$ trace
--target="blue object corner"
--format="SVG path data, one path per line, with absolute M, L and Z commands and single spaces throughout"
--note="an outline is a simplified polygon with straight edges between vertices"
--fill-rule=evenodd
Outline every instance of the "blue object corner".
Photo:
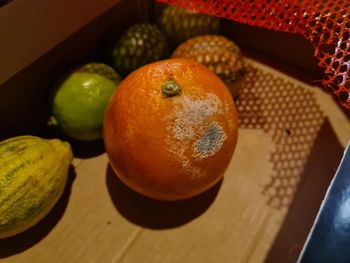
M 326 196 L 322 204 L 310 233 L 298 260 L 299 263 L 350 263 L 350 141 L 349 143 L 335 175 L 327 191 Z

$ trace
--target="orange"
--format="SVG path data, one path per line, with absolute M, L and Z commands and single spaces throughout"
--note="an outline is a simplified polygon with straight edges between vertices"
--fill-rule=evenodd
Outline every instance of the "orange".
M 211 187 L 221 179 L 229 163 L 235 148 L 238 133 L 237 112 L 228 88 L 214 73 L 204 66 L 193 60 L 185 59 L 168 59 L 144 66 L 135 71 L 123 80 L 109 102 L 104 119 L 104 139 L 106 151 L 113 169 L 122 182 L 134 190 L 149 197 L 160 200 L 179 200 L 188 198 L 203 192 Z

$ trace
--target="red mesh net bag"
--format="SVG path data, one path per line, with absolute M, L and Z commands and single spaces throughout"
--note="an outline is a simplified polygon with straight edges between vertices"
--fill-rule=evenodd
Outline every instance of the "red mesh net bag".
M 301 34 L 311 42 L 315 49 L 315 55 L 319 61 L 319 65 L 324 68 L 325 76 L 323 80 L 323 85 L 337 96 L 340 102 L 346 109 L 350 110 L 350 0 L 264 0 L 167 0 L 158 0 L 158 1 L 194 10 L 198 12 L 233 20 L 239 22 L 275 30 Z

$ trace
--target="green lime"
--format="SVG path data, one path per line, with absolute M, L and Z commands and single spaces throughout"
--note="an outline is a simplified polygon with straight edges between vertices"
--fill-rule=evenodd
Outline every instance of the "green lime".
M 49 123 L 59 126 L 63 133 L 71 137 L 79 140 L 88 141 L 94 140 L 102 138 L 102 130 L 104 115 L 108 102 L 121 80 L 118 74 L 110 67 L 101 63 L 89 63 L 79 68 L 63 80 L 54 94 L 52 108 L 52 116 Z

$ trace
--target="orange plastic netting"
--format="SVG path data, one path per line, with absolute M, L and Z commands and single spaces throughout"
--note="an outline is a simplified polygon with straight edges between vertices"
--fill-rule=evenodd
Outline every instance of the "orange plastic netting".
M 194 10 L 198 12 L 233 20 L 239 22 L 275 30 L 301 34 L 311 42 L 315 49 L 315 55 L 319 60 L 319 65 L 324 68 L 325 76 L 323 80 L 323 85 L 337 96 L 340 102 L 346 109 L 350 110 L 350 0 L 286 0 L 282 1 L 278 0 L 184 0 L 158 0 L 158 1 Z

